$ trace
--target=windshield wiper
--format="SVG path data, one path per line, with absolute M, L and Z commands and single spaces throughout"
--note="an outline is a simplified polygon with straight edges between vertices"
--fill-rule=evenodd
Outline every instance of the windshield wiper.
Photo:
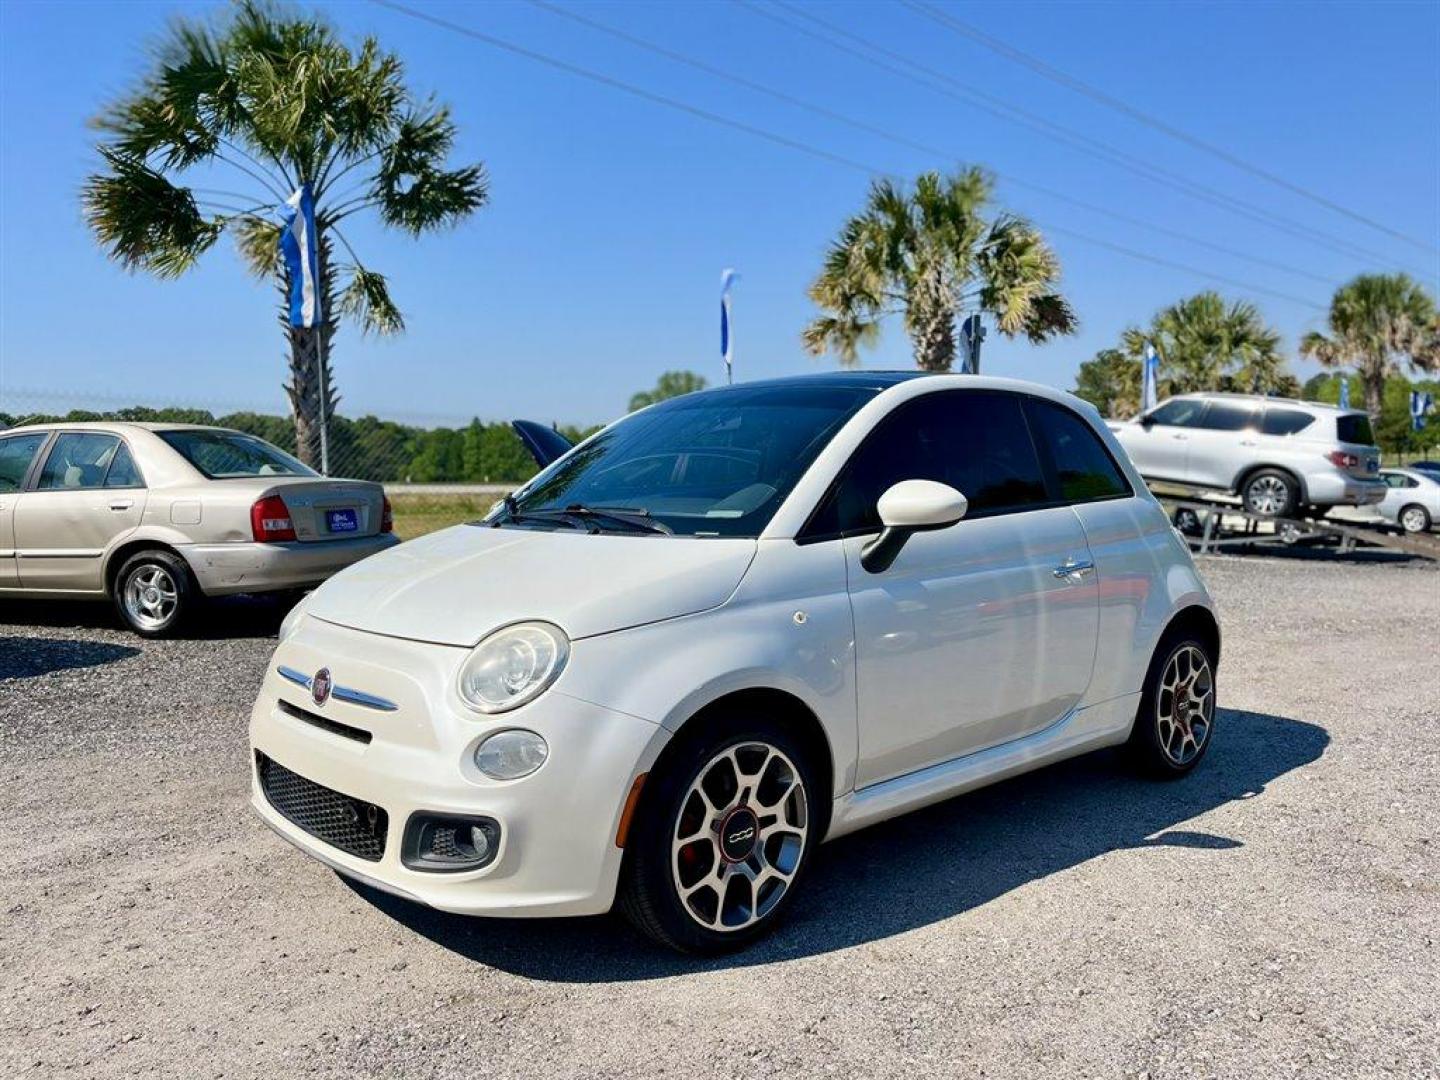
M 544 508 L 521 510 L 513 496 L 506 495 L 503 500 L 503 512 L 492 522 L 492 528 L 508 522 L 522 524 L 528 521 L 560 524 L 594 533 L 602 532 L 601 522 L 611 522 L 639 532 L 673 535 L 673 531 L 669 526 L 650 518 L 649 512 L 641 508 L 617 507 L 592 507 L 578 503 L 568 505 L 563 508 Z
M 583 530 L 589 532 L 599 532 L 598 527 L 567 511 L 548 509 L 529 511 L 520 511 L 513 495 L 508 494 L 502 497 L 503 511 L 490 523 L 492 528 L 497 528 L 507 523 L 522 524 L 529 522 L 537 522 Z
M 641 508 L 619 507 L 593 507 L 578 503 L 567 505 L 561 513 L 569 514 L 584 518 L 614 521 L 641 531 L 669 535 L 673 535 L 673 529 L 661 522 L 652 518 L 648 510 Z

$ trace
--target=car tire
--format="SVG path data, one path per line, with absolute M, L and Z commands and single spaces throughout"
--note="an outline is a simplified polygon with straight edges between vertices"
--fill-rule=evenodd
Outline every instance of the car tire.
M 1172 517 L 1172 525 L 1183 535 L 1189 537 L 1197 537 L 1202 536 L 1204 531 L 1203 524 L 1199 515 L 1195 510 L 1187 507 L 1176 508 Z
M 1291 475 L 1279 469 L 1263 468 L 1246 477 L 1241 493 L 1245 509 L 1249 513 L 1263 517 L 1293 517 L 1300 501 L 1299 485 Z
M 807 749 L 788 729 L 777 723 L 729 712 L 714 717 L 667 754 L 661 768 L 648 779 L 641 805 L 627 841 L 627 856 L 620 887 L 620 908 L 629 920 L 653 941 L 686 954 L 717 955 L 738 950 L 771 931 L 784 916 L 804 878 L 823 823 L 820 801 L 825 799 Z
M 184 625 L 199 602 L 201 594 L 184 560 L 169 551 L 154 549 L 139 552 L 127 558 L 114 577 L 113 600 L 119 616 L 132 631 L 146 638 L 161 638 L 173 635 Z
M 1426 508 L 1418 504 L 1409 504 L 1401 508 L 1397 516 L 1397 522 L 1404 531 L 1409 534 L 1427 533 L 1431 527 L 1432 520 Z
M 1185 630 L 1167 633 L 1157 648 L 1148 669 L 1131 734 L 1125 748 L 1127 757 L 1142 773 L 1159 778 L 1177 778 L 1192 771 L 1205 754 L 1213 740 L 1215 721 L 1215 662 L 1211 647 L 1194 634 Z

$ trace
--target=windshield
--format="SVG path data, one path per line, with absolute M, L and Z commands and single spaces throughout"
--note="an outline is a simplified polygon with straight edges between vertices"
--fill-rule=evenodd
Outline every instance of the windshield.
M 1343 414 L 1337 417 L 1337 437 L 1342 442 L 1367 446 L 1374 445 L 1374 438 L 1369 417 L 1361 412 L 1352 414 Z
M 172 430 L 157 432 L 161 438 L 209 479 L 221 479 L 275 476 L 319 476 L 312 469 L 274 446 L 255 437 L 235 432 L 215 430 Z
M 491 523 L 538 524 L 544 520 L 524 517 L 580 507 L 638 512 L 679 535 L 757 537 L 798 480 L 835 433 L 877 391 L 867 387 L 771 386 L 732 388 L 676 398 L 619 421 L 546 470 L 518 492 L 508 508 L 497 511 Z

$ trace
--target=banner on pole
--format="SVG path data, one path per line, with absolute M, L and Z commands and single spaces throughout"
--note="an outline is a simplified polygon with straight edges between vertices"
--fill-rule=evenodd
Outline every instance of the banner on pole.
M 289 316 L 291 326 L 299 328 L 313 328 L 322 322 L 318 284 L 318 243 L 316 230 L 313 192 L 307 181 L 285 203 L 281 211 L 285 224 L 278 243 L 290 277 Z
M 735 270 L 727 268 L 722 273 L 721 319 L 720 323 L 721 337 L 721 351 L 727 374 L 727 383 L 733 382 L 733 339 L 731 327 L 731 288 L 739 276 Z
M 1153 344 L 1146 344 L 1142 368 L 1141 412 L 1146 414 L 1156 406 L 1158 398 L 1158 380 L 1159 358 Z

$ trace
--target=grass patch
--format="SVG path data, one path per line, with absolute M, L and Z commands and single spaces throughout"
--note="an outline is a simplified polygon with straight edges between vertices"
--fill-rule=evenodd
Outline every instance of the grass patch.
M 492 495 L 439 494 L 395 494 L 389 496 L 392 505 L 395 533 L 404 541 L 460 523 L 477 520 L 483 517 L 496 500 Z

